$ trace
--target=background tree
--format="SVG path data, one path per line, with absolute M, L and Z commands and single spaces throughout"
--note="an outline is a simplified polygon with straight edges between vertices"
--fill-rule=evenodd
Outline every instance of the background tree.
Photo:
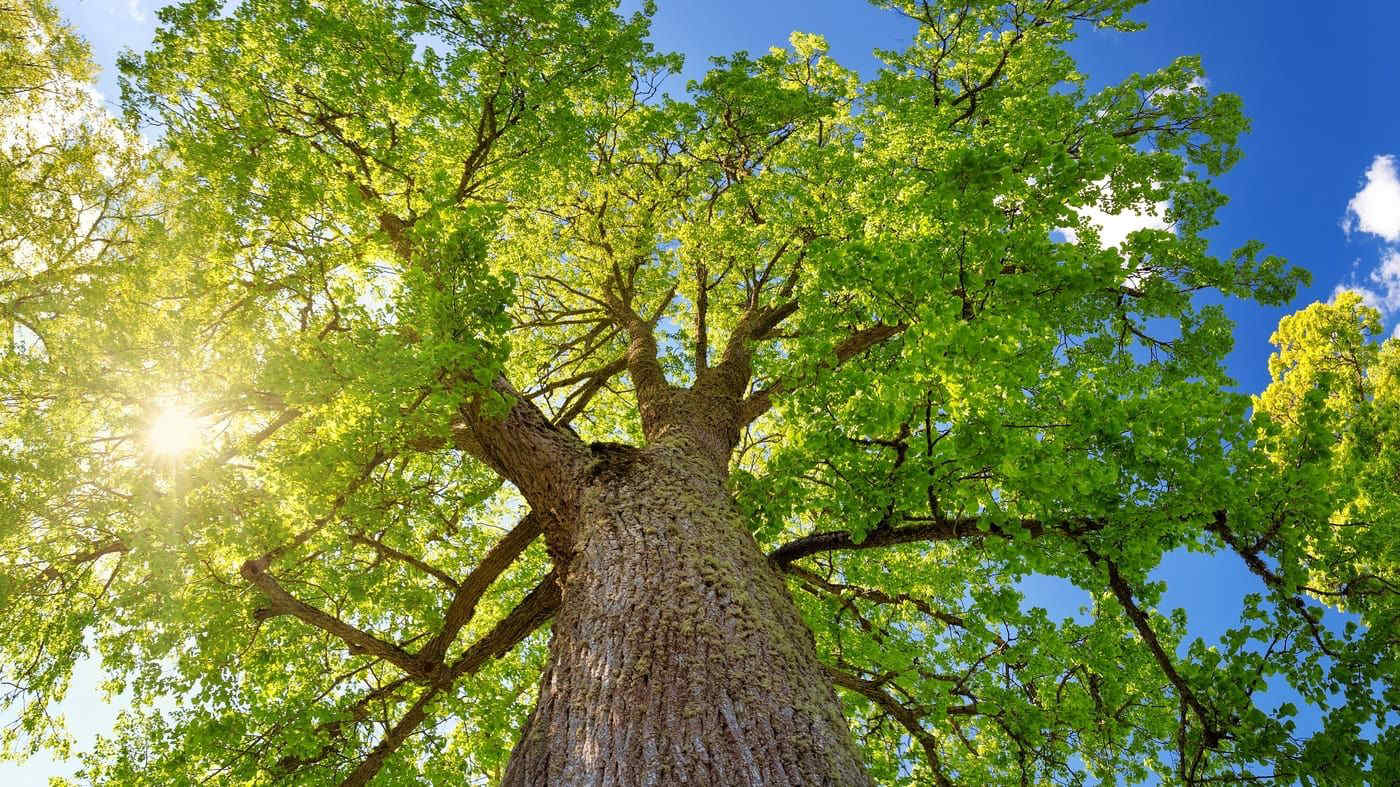
M 86 762 L 91 782 L 490 783 L 970 783 L 1268 779 L 1352 783 L 1396 769 L 1397 479 L 1400 475 L 1400 343 L 1376 344 L 1377 316 L 1348 295 L 1282 322 L 1272 386 L 1255 401 L 1231 392 L 1221 364 L 1232 326 L 1198 292 L 1285 302 L 1302 274 L 1252 244 L 1221 261 L 1201 237 L 1224 199 L 1209 182 L 1233 163 L 1244 120 L 1234 97 L 1209 95 L 1193 58 L 1091 93 L 1062 47 L 1081 29 L 1131 29 L 1129 0 L 885 4 L 919 31 L 868 80 L 830 61 L 820 37 L 795 34 L 788 49 L 724 58 L 681 99 L 659 92 L 678 61 L 647 46 L 645 13 L 627 19 L 599 0 L 457 3 L 432 0 L 192 1 L 167 9 L 155 48 L 124 63 L 128 112 L 162 134 L 150 155 L 97 115 L 44 143 L 19 135 L 52 85 L 82 85 L 89 69 L 80 44 L 38 3 L 5 8 L 23 34 L 4 41 L 5 176 L 36 195 L 3 204 L 3 301 L 15 338 L 0 364 L 0 560 L 5 618 L 0 663 L 22 746 L 61 740 L 46 714 L 80 657 L 95 651 L 134 707 Z M 1183 643 L 1185 615 L 1156 611 L 1163 588 L 1147 578 L 1167 550 L 1235 550 L 1266 587 L 1217 647 Z M 1093 607 L 1059 622 L 1016 589 L 1032 572 L 1063 577 L 1090 592 Z M 1106 248 L 1084 210 L 1159 212 L 1164 223 Z M 1317 736 L 1296 735 L 1296 702 L 1273 708 L 1258 695 L 1279 678 L 1323 720 Z

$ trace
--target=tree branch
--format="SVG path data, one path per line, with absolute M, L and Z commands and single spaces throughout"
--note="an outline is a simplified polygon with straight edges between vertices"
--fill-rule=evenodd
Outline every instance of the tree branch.
M 273 560 L 304 543 L 334 519 L 351 495 L 367 482 L 375 469 L 390 458 L 391 454 L 381 449 L 377 449 L 353 479 L 333 500 L 329 511 L 317 519 L 310 525 L 297 533 L 288 541 L 269 550 L 256 560 L 249 560 L 249 564 L 256 563 L 264 572 Z
M 727 339 L 718 363 L 697 377 L 695 390 L 710 389 L 724 398 L 738 400 L 752 375 L 752 343 L 765 337 L 800 307 L 795 298 L 772 307 L 753 306 L 744 314 Z
M 893 324 L 880 323 L 853 332 L 834 348 L 832 359 L 822 366 L 828 369 L 836 369 L 854 357 L 890 338 L 904 332 L 908 327 L 908 323 L 901 321 Z M 799 380 L 780 380 L 754 393 L 744 400 L 741 407 L 741 418 L 743 423 L 750 423 L 769 410 L 776 396 L 792 391 L 804 383 Z
M 411 736 L 427 717 L 428 706 L 438 693 L 450 686 L 461 676 L 474 673 L 488 661 L 505 654 L 552 617 L 560 602 L 560 593 L 555 576 L 552 572 L 484 637 L 472 646 L 448 668 L 437 671 L 432 681 L 409 710 L 358 767 L 341 782 L 342 787 L 361 787 L 369 782 L 383 766 L 386 760 Z
M 953 783 L 943 771 L 941 760 L 937 752 L 937 740 L 919 723 L 921 716 L 900 703 L 880 688 L 880 682 L 865 680 L 830 666 L 825 666 L 826 673 L 835 685 L 857 693 L 873 702 L 898 722 L 920 745 L 924 751 L 935 780 L 942 787 L 952 787 Z
M 445 572 L 419 559 L 391 547 L 378 540 L 361 533 L 353 533 L 350 537 L 350 541 L 371 547 L 382 556 L 400 561 L 431 575 L 450 588 L 456 590 L 460 584 Z
M 445 656 L 447 649 L 461 630 L 472 618 L 479 600 L 490 586 L 525 550 L 544 531 L 544 516 L 531 511 L 505 536 L 492 547 L 459 587 L 445 614 L 443 628 L 418 653 L 419 658 L 438 663 Z
M 568 499 L 589 460 L 587 447 L 571 430 L 553 423 L 531 402 L 501 375 L 492 382 L 493 391 L 512 403 L 503 417 L 491 417 L 484 412 L 484 397 L 478 395 L 461 407 L 459 421 L 454 424 L 453 433 L 455 446 L 479 459 L 517 487 L 533 509 L 546 511 L 558 508 Z
M 339 638 L 355 653 L 362 653 L 385 660 L 418 679 L 425 680 L 431 676 L 434 666 L 432 662 L 409 653 L 398 646 L 375 637 L 292 596 L 266 570 L 267 562 L 263 559 L 245 561 L 239 573 L 268 598 L 275 612 L 291 614 L 301 620 Z
M 906 594 L 891 595 L 879 589 L 846 584 L 838 584 L 830 582 L 813 572 L 794 564 L 788 563 L 779 565 L 784 572 L 794 575 L 814 589 L 819 589 L 838 598 L 844 592 L 878 604 L 892 606 L 907 603 L 929 617 L 939 621 L 945 625 L 960 628 L 965 630 L 969 628 L 966 620 L 959 616 L 933 608 L 928 602 Z M 992 640 L 999 646 L 1005 646 L 1006 642 L 999 636 Z
M 651 319 L 645 319 L 636 313 L 628 303 L 614 299 L 610 306 L 630 338 L 626 356 L 627 368 L 634 384 L 645 433 L 652 434 L 660 424 L 662 400 L 672 387 L 667 380 L 659 360 L 659 351 L 655 336 L 654 327 L 677 290 L 674 284 Z
M 581 415 L 591 400 L 612 378 L 626 369 L 628 361 L 626 357 L 622 357 L 590 373 L 585 383 L 566 397 L 564 404 L 554 420 L 555 425 L 565 426 Z
M 1222 732 L 1216 728 L 1213 715 L 1204 705 L 1181 674 L 1177 670 L 1155 633 L 1145 612 L 1137 605 L 1132 590 L 1121 575 L 1115 562 L 1104 557 L 1088 546 L 1083 546 L 1084 552 L 1094 566 L 1102 564 L 1107 568 L 1110 588 L 1162 671 L 1176 689 L 1180 697 L 1194 712 L 1203 727 L 1205 748 L 1214 748 L 1223 736 Z
M 989 534 L 1001 537 L 1011 537 L 1001 526 L 990 524 L 985 532 L 978 527 L 979 517 L 944 518 L 944 519 L 897 527 L 879 527 L 869 532 L 859 543 L 849 531 L 825 531 L 812 534 L 781 545 L 768 553 L 769 560 L 782 567 L 799 559 L 818 553 L 843 550 L 861 550 L 924 541 L 945 541 L 979 537 Z M 1046 533 L 1047 525 L 1037 520 L 1024 519 L 1019 524 L 1034 538 Z M 1086 520 L 1082 530 L 1069 532 L 1084 532 L 1101 528 L 1103 523 Z
M 1306 602 L 1295 593 L 1287 591 L 1282 577 L 1268 568 L 1259 554 L 1267 537 L 1253 547 L 1245 547 L 1229 527 L 1227 513 L 1219 510 L 1206 528 L 1221 537 L 1242 559 L 1246 565 L 1265 585 L 1281 595 L 1309 627 L 1310 636 L 1323 653 L 1335 659 L 1340 659 L 1342 654 L 1338 653 L 1324 641 L 1323 632 L 1320 622 L 1308 608 Z
M 338 719 L 320 724 L 316 728 L 316 733 L 326 733 L 332 740 L 323 745 L 317 754 L 303 757 L 292 755 L 285 756 L 278 761 L 277 768 L 283 774 L 291 774 L 297 770 L 322 761 L 336 751 L 336 739 L 342 737 L 346 720 Z M 360 723 L 368 718 L 371 705 L 388 697 L 409 682 L 409 678 L 401 677 L 371 691 L 358 699 L 349 707 L 349 722 Z
M 702 375 L 708 367 L 708 295 L 709 286 L 708 277 L 708 268 L 703 262 L 697 266 L 696 274 L 697 284 L 697 295 L 695 305 L 696 340 L 695 345 L 695 359 L 694 363 L 696 376 Z

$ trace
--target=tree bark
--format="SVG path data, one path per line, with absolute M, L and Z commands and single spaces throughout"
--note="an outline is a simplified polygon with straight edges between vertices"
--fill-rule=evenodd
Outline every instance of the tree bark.
M 561 605 L 554 624 L 550 661 L 543 676 L 538 702 L 512 755 L 504 785 L 870 785 L 830 681 L 816 657 L 813 639 L 782 582 L 744 526 L 719 470 L 701 446 L 679 435 L 642 448 L 595 444 L 593 463 L 582 482 Z

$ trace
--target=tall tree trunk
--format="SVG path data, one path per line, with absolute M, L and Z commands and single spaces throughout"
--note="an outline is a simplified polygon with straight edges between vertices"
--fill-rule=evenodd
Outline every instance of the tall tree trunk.
M 539 699 L 507 768 L 505 785 L 870 785 L 830 683 L 816 659 L 813 640 L 786 589 L 744 527 L 720 473 L 679 440 L 640 449 L 618 447 L 600 451 L 580 498 L 571 556 L 562 580 L 562 606 L 555 619 L 550 661 L 542 680 Z

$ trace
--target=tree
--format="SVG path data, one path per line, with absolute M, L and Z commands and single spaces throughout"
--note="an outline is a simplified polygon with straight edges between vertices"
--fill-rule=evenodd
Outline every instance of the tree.
M 154 49 L 123 61 L 128 126 L 91 122 L 51 141 L 5 142 L 0 301 L 15 338 L 1 362 L 0 668 L 16 720 L 7 748 L 64 743 L 48 713 L 78 660 L 96 654 L 133 706 L 82 772 L 94 783 L 796 784 L 1272 781 L 1352 784 L 1398 769 L 1400 342 L 1375 343 L 1379 317 L 1348 293 L 1282 321 L 1271 386 L 1256 399 L 1232 392 L 1222 364 L 1232 325 L 1202 293 L 1285 303 L 1304 274 L 1252 244 L 1218 260 L 1202 238 L 1224 198 L 1210 182 L 1234 163 L 1245 122 L 1237 98 L 1207 93 L 1195 58 L 1092 93 L 1063 46 L 1087 28 L 1133 29 L 1130 0 L 880 1 L 918 32 L 869 79 L 833 63 L 820 37 L 794 33 L 789 48 L 723 58 L 680 99 L 660 93 L 679 61 L 648 46 L 646 12 L 625 18 L 602 0 L 244 0 L 191 0 L 165 10 Z M 1217 646 L 1185 641 L 1185 613 L 1156 609 L 1164 588 L 1149 575 L 1167 551 L 1234 551 L 1263 587 Z M 91 72 L 80 43 L 39 0 L 25 0 L 8 14 L 2 109 L 7 130 L 34 116 L 48 84 L 82 84 Z M 1083 615 L 1055 622 L 1017 587 L 1029 574 L 1060 576 L 1091 594 Z M 1106 245 L 1090 217 L 1092 211 L 1158 213 L 1162 224 Z M 154 150 L 133 141 L 139 121 L 161 134 Z M 1310 735 L 1294 726 L 1301 702 L 1320 720 Z M 1260 694 L 1282 680 L 1292 701 L 1276 706 Z

